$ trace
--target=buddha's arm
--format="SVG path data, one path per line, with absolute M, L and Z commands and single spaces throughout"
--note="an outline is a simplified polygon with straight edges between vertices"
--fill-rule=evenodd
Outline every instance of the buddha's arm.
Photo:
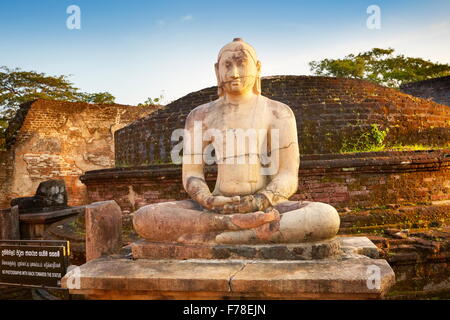
M 289 108 L 287 113 L 286 111 L 285 117 L 281 117 L 274 121 L 273 128 L 279 131 L 279 136 L 278 143 L 271 141 L 271 165 L 275 165 L 276 174 L 272 175 L 269 184 L 264 188 L 258 191 L 257 193 L 265 195 L 272 205 L 285 201 L 297 191 L 298 185 L 298 172 L 300 160 L 295 116 Z

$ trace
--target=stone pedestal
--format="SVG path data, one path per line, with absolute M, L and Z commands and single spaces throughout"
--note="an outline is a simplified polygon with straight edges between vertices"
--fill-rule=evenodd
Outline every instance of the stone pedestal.
M 70 294 L 84 294 L 90 299 L 377 299 L 381 298 L 395 282 L 394 272 L 385 260 L 371 258 L 365 255 L 376 257 L 377 253 L 376 246 L 365 237 L 337 237 L 341 250 L 340 254 L 316 260 L 245 259 L 241 258 L 213 259 L 134 259 L 124 254 L 95 259 L 68 273 L 62 280 L 62 286 L 70 289 Z M 146 247 L 141 243 L 135 245 L 134 249 Z
M 282 260 L 315 260 L 335 257 L 341 253 L 340 239 L 335 238 L 334 239 L 316 242 L 292 244 L 275 244 L 253 245 L 242 244 L 240 245 L 214 245 L 166 243 L 151 242 L 144 240 L 137 241 L 131 245 L 133 258 L 138 259 L 240 259 L 263 260 L 271 259 Z

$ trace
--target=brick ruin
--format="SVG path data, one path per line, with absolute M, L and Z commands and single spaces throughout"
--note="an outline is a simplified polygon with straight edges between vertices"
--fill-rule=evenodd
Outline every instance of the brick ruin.
M 6 150 L 0 152 L 0 208 L 8 208 L 12 198 L 34 195 L 36 189 L 40 182 L 50 179 L 62 178 L 66 182 L 70 206 L 86 204 L 86 186 L 79 181 L 79 177 L 86 171 L 111 167 L 115 166 L 113 136 L 114 132 L 135 120 L 152 112 L 157 107 L 137 107 L 114 104 L 94 104 L 41 100 L 37 100 L 23 104 L 9 125 L 6 135 Z
M 435 78 L 432 79 L 421 81 L 407 83 L 400 86 L 400 90 L 408 94 L 419 97 L 432 100 L 432 101 L 449 106 L 450 106 L 450 76 L 443 77 Z

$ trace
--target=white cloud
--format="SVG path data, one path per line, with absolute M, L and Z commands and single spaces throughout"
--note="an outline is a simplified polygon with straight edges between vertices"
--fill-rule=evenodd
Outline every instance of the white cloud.
M 188 15 L 183 16 L 181 19 L 182 22 L 192 21 L 194 18 L 191 14 L 186 14 Z

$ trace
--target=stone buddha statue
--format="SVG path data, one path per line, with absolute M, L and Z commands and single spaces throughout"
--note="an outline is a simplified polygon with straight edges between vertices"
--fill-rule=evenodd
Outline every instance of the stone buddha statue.
M 295 116 L 289 106 L 261 95 L 261 64 L 254 49 L 240 38 L 236 38 L 220 50 L 215 68 L 218 84 L 218 99 L 200 106 L 191 111 L 186 120 L 183 143 L 182 179 L 184 188 L 191 199 L 153 204 L 142 207 L 135 212 L 133 222 L 135 229 L 140 236 L 149 241 L 197 244 L 238 244 L 293 243 L 316 241 L 332 238 L 337 234 L 341 222 L 336 209 L 326 203 L 288 200 L 298 189 L 299 152 Z M 217 182 L 212 192 L 206 184 L 203 167 L 212 159 L 217 163 Z

